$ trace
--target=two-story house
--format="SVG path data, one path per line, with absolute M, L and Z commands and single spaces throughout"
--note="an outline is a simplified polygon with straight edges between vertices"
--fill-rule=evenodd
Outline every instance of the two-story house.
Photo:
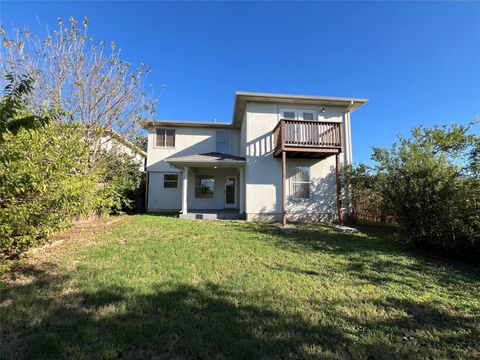
M 352 161 L 350 114 L 368 101 L 364 99 L 238 92 L 235 96 L 232 123 L 164 121 L 146 121 L 142 124 L 148 131 L 147 171 L 148 176 L 147 197 L 147 210 L 153 212 L 180 211 L 180 217 L 209 218 L 244 218 L 248 220 L 282 220 L 284 225 L 287 219 L 298 221 L 341 220 L 343 214 L 348 212 L 348 202 L 344 201 L 345 192 L 340 190 L 339 167 Z

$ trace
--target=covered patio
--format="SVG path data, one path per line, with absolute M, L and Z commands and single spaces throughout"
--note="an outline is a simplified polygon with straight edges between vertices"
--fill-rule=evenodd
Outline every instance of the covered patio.
M 173 157 L 165 159 L 170 165 L 182 171 L 183 175 L 182 184 L 181 218 L 209 219 L 244 219 L 245 199 L 245 176 L 244 171 L 246 162 L 245 158 L 221 153 L 205 153 Z

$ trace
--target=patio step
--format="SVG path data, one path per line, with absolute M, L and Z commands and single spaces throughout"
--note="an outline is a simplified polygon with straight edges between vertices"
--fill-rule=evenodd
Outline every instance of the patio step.
M 237 212 L 231 212 L 227 211 L 223 212 L 224 211 L 214 212 L 213 211 L 205 212 L 193 211 L 186 214 L 179 214 L 179 218 L 189 219 L 212 220 L 245 220 L 245 215 Z

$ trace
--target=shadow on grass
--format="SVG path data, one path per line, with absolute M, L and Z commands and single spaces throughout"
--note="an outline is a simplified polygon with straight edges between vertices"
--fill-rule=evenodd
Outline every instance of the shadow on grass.
M 395 296 L 346 302 L 312 300 L 302 304 L 314 310 L 315 316 L 307 317 L 294 300 L 252 289 L 247 292 L 236 292 L 210 282 L 203 282 L 195 286 L 183 283 L 160 283 L 143 292 L 122 286 L 97 286 L 95 291 L 75 290 L 73 275 L 57 273 L 54 265 L 19 269 L 19 275 L 28 279 L 2 291 L 0 307 L 1 331 L 1 358 L 51 359 L 66 358 L 90 359 L 95 358 L 117 359 L 184 358 L 213 359 L 301 358 L 384 359 L 407 358 L 465 358 L 478 356 L 480 332 L 478 318 L 458 315 L 463 311 L 452 311 L 437 304 L 403 299 Z M 428 281 L 451 287 L 452 296 L 461 296 L 463 284 L 474 281 L 479 282 L 478 272 L 450 268 L 443 273 L 440 263 L 429 259 L 405 261 L 406 250 L 384 238 L 389 234 L 376 231 L 368 236 L 349 235 L 334 233 L 323 227 L 312 225 L 301 226 L 297 233 L 287 234 L 270 225 L 231 222 L 232 231 L 242 231 L 270 242 L 284 250 L 315 254 L 328 253 L 342 259 L 335 271 L 344 272 L 351 279 L 380 286 L 391 282 L 403 286 L 414 286 L 409 279 L 423 274 Z M 270 270 L 286 271 L 317 278 L 321 273 L 313 269 L 278 263 L 268 265 Z M 369 317 L 356 310 L 374 306 L 376 315 Z M 469 312 L 478 315 L 478 309 Z
M 452 295 L 462 296 L 464 290 L 471 287 L 471 283 L 478 283 L 480 288 L 480 266 L 453 260 L 446 260 L 427 256 L 423 253 L 418 253 L 399 241 L 396 233 L 390 229 L 364 226 L 358 228 L 361 233 L 353 234 L 338 233 L 325 226 L 314 224 L 297 224 L 299 230 L 295 232 L 282 232 L 277 225 L 261 223 L 234 223 L 235 231 L 244 231 L 254 234 L 262 234 L 262 240 L 271 242 L 276 246 L 283 250 L 315 255 L 328 254 L 339 261 L 338 267 L 331 270 L 348 274 L 353 279 L 360 283 L 369 283 L 378 286 L 394 283 L 399 285 L 417 288 L 426 286 L 430 283 L 449 288 Z M 288 269 L 282 265 L 275 266 L 279 270 L 290 271 L 307 275 L 315 275 L 313 270 L 308 268 L 301 269 L 295 268 Z M 330 262 L 324 266 L 333 266 Z
M 369 358 L 373 359 L 416 358 L 446 354 L 454 355 L 458 348 L 473 343 L 479 334 L 475 319 L 449 315 L 426 304 L 390 298 L 375 305 L 386 310 L 403 310 L 406 316 L 366 323 L 361 319 L 349 316 L 340 310 L 346 305 L 330 302 L 315 304 L 318 311 L 318 321 L 306 320 L 295 308 L 281 312 L 263 304 L 280 303 L 285 300 L 270 294 L 256 293 L 240 294 L 229 291 L 209 282 L 196 286 L 174 283 L 159 284 L 148 293 L 137 293 L 133 288 L 111 287 L 92 292 L 68 292 L 69 276 L 36 271 L 37 281 L 12 287 L 2 294 L 1 317 L 2 358 L 54 359 L 61 358 L 123 358 L 127 359 L 172 358 L 214 358 L 237 359 L 268 358 Z M 441 348 L 447 343 L 451 349 Z
M 132 289 L 120 288 L 110 288 L 91 293 L 63 294 L 55 299 L 45 295 L 53 289 L 66 284 L 69 280 L 63 276 L 54 276 L 44 273 L 38 281 L 11 288 L 2 295 L 4 302 L 9 299 L 15 300 L 2 305 L 2 357 L 11 358 L 140 358 L 261 358 L 274 356 L 289 357 L 303 354 L 309 348 L 321 343 L 327 343 L 337 351 L 346 352 L 350 341 L 336 328 L 311 324 L 302 319 L 298 314 L 286 315 L 251 305 L 239 302 L 232 294 L 211 283 L 207 283 L 198 288 L 184 284 L 161 284 L 151 294 L 136 294 Z

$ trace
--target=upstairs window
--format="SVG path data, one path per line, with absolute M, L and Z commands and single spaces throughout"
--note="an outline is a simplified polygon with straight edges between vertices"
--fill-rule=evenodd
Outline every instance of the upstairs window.
M 314 119 L 314 113 L 312 112 L 302 112 L 302 116 L 303 120 L 313 121 Z
M 231 148 L 230 150 L 231 144 L 230 131 L 226 130 L 218 130 L 216 133 L 217 148 L 217 152 L 226 154 L 230 154 L 231 150 Z
M 157 128 L 156 133 L 156 146 L 159 147 L 175 147 L 175 129 L 165 128 Z
M 281 116 L 283 119 L 294 120 L 301 120 L 310 121 L 317 120 L 317 113 L 315 110 L 297 109 L 282 109 L 281 112 Z
M 310 168 L 305 166 L 295 167 L 292 175 L 290 179 L 290 197 L 293 199 L 310 199 Z

